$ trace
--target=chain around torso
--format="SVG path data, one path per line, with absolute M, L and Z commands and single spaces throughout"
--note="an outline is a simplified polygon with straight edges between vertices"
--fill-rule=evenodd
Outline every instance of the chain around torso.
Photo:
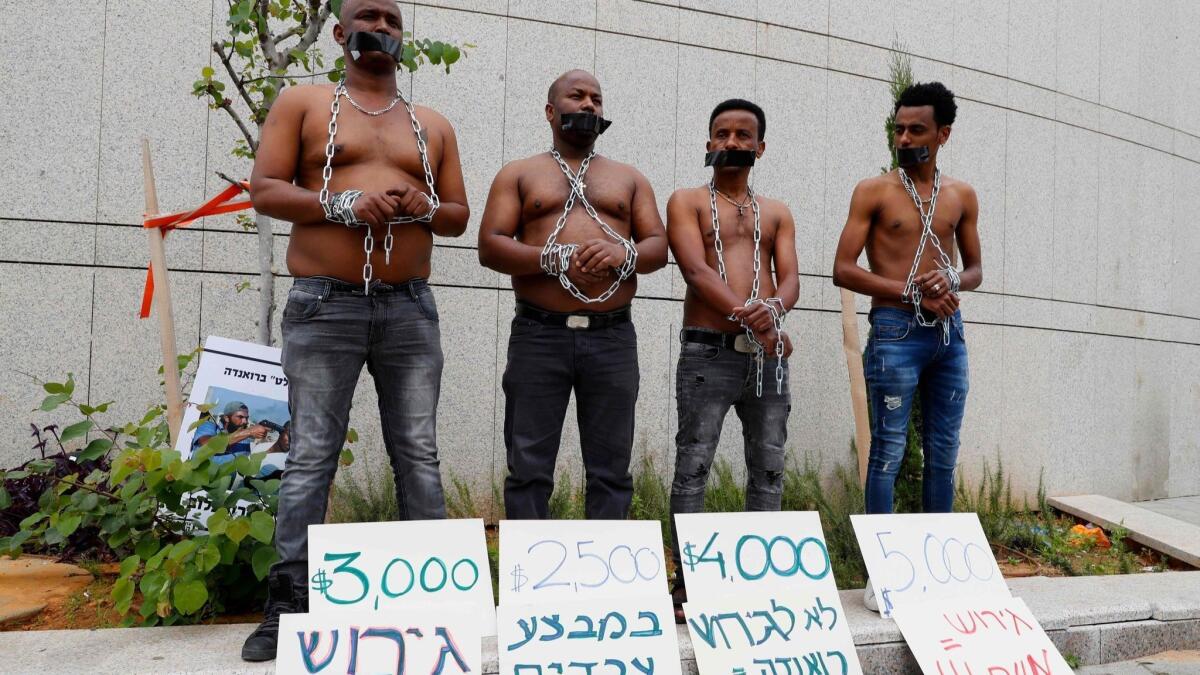
M 552 235 L 556 244 L 583 244 L 591 238 L 617 242 L 577 199 L 568 212 L 565 207 L 572 194 L 571 183 L 550 151 L 519 160 L 522 170 L 518 180 L 521 205 L 520 224 L 515 237 L 524 244 L 543 249 Z M 636 172 L 630 167 L 597 154 L 591 158 L 583 178 L 584 193 L 597 217 L 622 239 L 632 239 L 632 211 L 636 188 Z M 586 311 L 607 311 L 629 304 L 636 291 L 636 276 L 630 277 L 602 303 L 582 301 L 565 289 L 557 276 L 542 272 L 512 277 L 512 284 L 518 298 L 549 310 L 563 312 Z M 606 292 L 616 280 L 616 276 L 580 289 L 586 297 L 597 298 Z

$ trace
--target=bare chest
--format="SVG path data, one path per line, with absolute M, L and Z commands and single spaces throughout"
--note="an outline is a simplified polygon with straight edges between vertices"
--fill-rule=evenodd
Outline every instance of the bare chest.
M 718 203 L 715 218 L 710 204 L 700 209 L 698 215 L 701 233 L 707 249 L 715 249 L 719 240 L 723 249 L 753 249 L 756 239 L 761 249 L 772 249 L 778 228 L 778 218 L 768 209 L 760 208 L 757 217 L 752 206 L 744 205 L 740 209 L 732 204 Z
M 571 196 L 571 188 L 567 178 L 560 170 L 538 172 L 521 180 L 521 203 L 524 222 L 532 222 L 552 215 L 556 217 L 562 214 Z M 605 171 L 597 167 L 591 169 L 585 174 L 582 186 L 587 202 L 601 215 L 618 222 L 627 222 L 631 219 L 630 213 L 634 190 L 634 182 L 614 171 Z M 584 213 L 586 209 L 581 199 L 576 198 L 572 209 Z
M 332 142 L 333 155 L 331 164 L 335 172 L 340 167 L 371 165 L 397 168 L 413 176 L 422 177 L 425 172 L 411 118 L 402 103 L 386 114 L 375 117 L 366 116 L 343 103 Z M 323 167 L 330 139 L 329 128 L 330 114 L 326 111 L 324 115 L 309 115 L 304 127 L 302 157 L 308 169 Z M 439 155 L 439 140 L 423 130 L 427 143 L 427 155 L 431 171 L 436 175 L 436 159 Z

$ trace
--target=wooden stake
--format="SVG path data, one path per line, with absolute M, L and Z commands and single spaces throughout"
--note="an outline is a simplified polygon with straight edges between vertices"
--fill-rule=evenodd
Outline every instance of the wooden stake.
M 167 403 L 167 415 L 172 447 L 176 445 L 182 421 L 183 407 L 177 363 L 176 343 L 163 233 L 159 227 L 146 228 L 148 237 L 154 286 L 154 306 L 158 317 Z M 146 216 L 159 215 L 159 210 L 154 177 L 150 156 L 150 148 L 148 138 L 142 138 L 142 146 Z
M 854 293 L 842 287 L 841 292 L 843 343 L 848 368 L 852 408 L 855 426 L 855 438 L 861 485 L 865 486 L 867 469 L 871 440 L 871 435 L 868 417 L 867 395 L 863 364 L 863 355 L 859 337 Z

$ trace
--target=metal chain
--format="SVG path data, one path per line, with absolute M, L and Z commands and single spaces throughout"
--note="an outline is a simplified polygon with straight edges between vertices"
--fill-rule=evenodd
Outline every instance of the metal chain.
M 920 326 L 931 327 L 941 325 L 943 332 L 943 344 L 949 344 L 950 323 L 938 317 L 931 322 L 926 320 L 921 310 L 922 293 L 915 280 L 927 244 L 931 241 L 937 252 L 937 259 L 934 264 L 951 280 L 948 292 L 958 292 L 959 278 L 950 258 L 941 246 L 939 237 L 932 230 L 933 218 L 940 189 L 940 170 L 935 167 L 928 211 L 924 208 L 925 200 L 921 199 L 914 183 L 901 166 L 898 173 L 903 186 L 913 201 L 918 211 L 922 225 L 922 232 L 910 271 L 906 280 L 903 297 L 913 304 L 916 320 Z
M 357 189 L 330 195 L 329 184 L 332 177 L 332 162 L 334 155 L 341 96 L 345 96 L 356 109 L 370 116 L 380 116 L 392 110 L 398 102 L 403 102 L 413 129 L 429 193 L 420 193 L 429 204 L 429 210 L 422 216 L 400 216 L 388 220 L 384 242 L 385 264 L 390 266 L 390 256 L 394 241 L 392 225 L 418 222 L 429 223 L 440 206 L 440 200 L 436 192 L 434 178 L 429 160 L 425 135 L 412 105 L 404 99 L 398 89 L 392 102 L 382 110 L 370 111 L 363 108 L 351 96 L 343 79 L 335 86 L 333 99 L 330 106 L 331 118 L 328 127 L 328 138 L 325 150 L 325 164 L 322 171 L 322 186 L 319 192 L 319 201 L 325 212 L 326 218 L 332 222 L 339 222 L 351 228 L 356 228 L 367 224 L 354 216 L 353 207 L 355 202 L 363 193 Z M 373 266 L 370 258 L 374 249 L 374 237 L 369 226 L 365 228 L 364 249 L 368 257 L 363 267 L 364 293 L 369 295 L 370 283 L 373 277 Z
M 567 179 L 571 192 L 564 204 L 564 209 L 542 250 L 541 259 L 542 269 L 548 274 L 557 276 L 563 288 L 580 301 L 588 304 L 601 303 L 609 299 L 619 288 L 622 282 L 635 273 L 638 254 L 633 242 L 624 238 L 610 227 L 599 215 L 588 200 L 584 192 L 584 177 L 596 152 L 592 151 L 584 158 L 577 173 L 573 173 L 558 151 L 552 147 L 550 153 Z M 568 215 L 577 201 L 582 204 L 588 216 L 600 225 L 604 233 L 622 245 L 626 252 L 626 259 L 617 269 L 617 278 L 608 289 L 595 298 L 590 298 L 581 292 L 566 275 L 570 258 L 578 248 L 577 244 L 557 244 L 557 237 L 565 226 Z
M 744 305 L 764 304 L 771 314 L 776 334 L 775 356 L 777 360 L 775 375 L 778 394 L 782 394 L 784 346 L 782 335 L 782 326 L 784 315 L 782 299 L 774 298 L 762 299 L 758 297 L 760 289 L 761 257 L 761 223 L 760 210 L 752 186 L 747 187 L 747 198 L 754 215 L 753 245 L 754 249 L 752 290 Z M 720 235 L 720 224 L 716 200 L 719 191 L 715 187 L 715 180 L 711 180 L 708 184 L 710 199 L 710 210 L 719 275 L 728 287 L 728 280 L 723 253 L 724 247 Z M 761 398 L 762 392 L 763 363 L 765 354 L 765 346 L 757 340 L 752 330 L 746 326 L 746 335 L 755 346 L 754 358 L 756 363 L 756 395 Z M 724 194 L 719 194 L 736 207 L 743 208 Z M 728 319 L 734 320 L 731 314 Z

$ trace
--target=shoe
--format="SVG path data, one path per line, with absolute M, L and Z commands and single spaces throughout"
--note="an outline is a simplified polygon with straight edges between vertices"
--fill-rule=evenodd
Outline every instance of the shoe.
M 674 610 L 674 615 L 676 624 L 685 624 L 686 620 L 683 605 L 687 600 L 686 591 L 681 577 L 676 580 L 670 592 Z
M 302 613 L 307 611 L 307 593 L 303 585 L 296 584 L 292 576 L 283 572 L 272 572 L 268 579 L 268 597 L 264 612 L 264 620 L 244 642 L 241 654 L 243 660 L 253 662 L 270 661 L 276 658 L 280 614 L 289 613 Z
M 864 592 L 864 604 L 867 609 L 875 613 L 879 613 L 878 603 L 876 598 L 871 580 L 868 578 Z

